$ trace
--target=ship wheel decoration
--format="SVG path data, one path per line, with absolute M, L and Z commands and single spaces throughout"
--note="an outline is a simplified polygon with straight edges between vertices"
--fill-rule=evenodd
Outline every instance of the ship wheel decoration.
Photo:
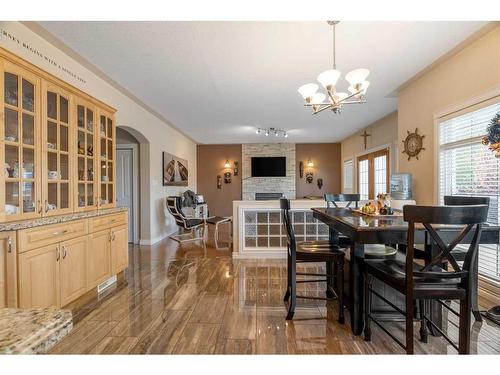
M 404 148 L 403 153 L 407 153 L 409 161 L 414 156 L 418 161 L 418 155 L 421 151 L 426 149 L 423 146 L 423 141 L 424 135 L 418 135 L 418 128 L 416 128 L 414 133 L 407 131 L 407 137 L 403 140 Z

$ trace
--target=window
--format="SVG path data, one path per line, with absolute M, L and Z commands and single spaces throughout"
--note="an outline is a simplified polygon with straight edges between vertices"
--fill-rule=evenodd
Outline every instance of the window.
M 358 191 L 362 200 L 373 199 L 380 193 L 387 193 L 389 176 L 389 149 L 386 149 L 371 153 L 358 157 Z
M 352 193 L 353 187 L 353 161 L 354 160 L 350 159 L 344 161 L 344 183 L 343 192 L 346 193 Z
M 490 197 L 490 208 L 488 216 L 488 223 L 496 225 L 500 224 L 499 218 L 500 206 L 499 200 L 500 196 L 500 160 L 481 143 L 481 138 L 485 135 L 487 126 L 496 113 L 500 111 L 500 102 L 465 114 L 449 118 L 439 122 L 439 195 L 440 203 L 443 204 L 443 196 L 448 195 L 485 196 Z M 498 245 L 481 245 L 479 252 L 479 272 L 482 276 L 500 283 L 500 253 Z

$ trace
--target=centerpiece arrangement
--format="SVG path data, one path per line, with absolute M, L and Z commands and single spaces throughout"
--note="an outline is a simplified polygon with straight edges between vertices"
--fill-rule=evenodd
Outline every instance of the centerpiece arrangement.
M 391 206 L 390 196 L 389 194 L 385 194 L 379 193 L 377 197 L 376 201 L 369 201 L 359 209 L 353 211 L 359 212 L 365 215 L 372 216 L 376 216 L 378 217 L 383 216 L 387 217 L 388 216 L 401 216 L 401 213 L 393 210 Z

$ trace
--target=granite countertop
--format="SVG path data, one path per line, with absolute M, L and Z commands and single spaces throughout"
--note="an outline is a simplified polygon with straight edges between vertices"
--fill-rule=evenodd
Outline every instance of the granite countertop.
M 74 213 L 63 215 L 38 218 L 6 223 L 0 223 L 0 232 L 5 231 L 10 231 L 26 229 L 35 227 L 40 226 L 61 223 L 75 220 L 88 218 L 100 216 L 115 213 L 127 211 L 127 207 L 117 207 L 113 208 L 91 211 Z
M 71 311 L 54 308 L 34 309 L 27 309 L 5 308 L 0 310 L 0 354 L 28 354 L 45 353 L 49 350 L 72 330 L 72 315 Z

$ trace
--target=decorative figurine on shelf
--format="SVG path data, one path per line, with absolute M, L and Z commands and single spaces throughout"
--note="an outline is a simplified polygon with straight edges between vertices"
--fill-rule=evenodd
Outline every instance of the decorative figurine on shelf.
M 87 148 L 87 155 L 89 156 L 93 156 L 93 146 L 91 145 L 90 144 Z
M 85 154 L 84 146 L 83 146 L 81 141 L 78 141 L 77 145 L 78 149 L 78 154 L 86 155 Z
M 491 119 L 487 129 L 487 133 L 485 137 L 482 138 L 482 144 L 488 146 L 488 150 L 495 152 L 495 157 L 500 159 L 500 112 L 499 112 Z

